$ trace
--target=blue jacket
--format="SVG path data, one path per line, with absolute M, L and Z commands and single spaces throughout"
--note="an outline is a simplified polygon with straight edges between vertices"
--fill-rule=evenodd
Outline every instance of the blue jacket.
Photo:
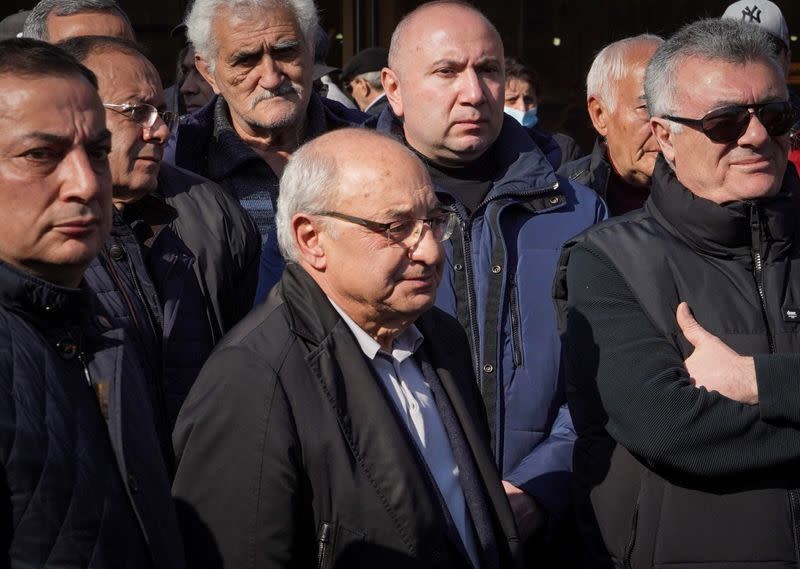
M 459 319 L 470 338 L 476 371 L 493 436 L 493 448 L 504 479 L 525 490 L 553 515 L 564 515 L 569 504 L 572 448 L 576 436 L 566 405 L 560 360 L 561 349 L 551 292 L 561 245 L 569 238 L 606 217 L 605 205 L 593 191 L 555 175 L 551 164 L 523 127 L 507 116 L 498 139 L 490 150 L 499 166 L 485 200 L 472 215 L 444 188 L 436 188 L 441 201 L 454 207 L 460 218 L 460 228 L 446 244 L 448 262 L 435 304 Z M 401 126 L 389 109 L 373 123 L 379 131 L 398 133 Z
M 87 290 L 59 287 L 24 274 L 0 262 L 0 480 L 0 546 L 2 566 L 17 569 L 37 567 L 181 569 L 184 565 L 182 545 L 170 492 L 168 476 L 162 460 L 144 379 L 128 337 L 93 305 Z
M 165 161 L 196 173 L 219 184 L 232 195 L 238 198 L 245 209 L 253 215 L 262 237 L 262 251 L 255 303 L 260 302 L 279 279 L 284 267 L 284 261 L 278 249 L 274 225 L 274 213 L 278 192 L 279 179 L 262 158 L 243 142 L 231 127 L 228 119 L 223 119 L 224 100 L 216 95 L 205 107 L 183 118 L 173 137 L 169 140 L 164 152 Z M 312 93 L 307 110 L 307 128 L 305 142 L 328 131 L 349 126 L 358 126 L 367 119 L 368 115 Z

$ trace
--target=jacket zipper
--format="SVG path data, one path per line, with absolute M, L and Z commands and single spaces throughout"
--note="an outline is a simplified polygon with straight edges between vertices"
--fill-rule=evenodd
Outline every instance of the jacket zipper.
M 762 313 L 766 329 L 769 349 L 769 353 L 774 353 L 775 349 L 773 335 L 769 324 L 763 279 L 763 260 L 761 250 L 761 225 L 760 214 L 757 204 L 750 204 L 751 213 L 750 217 L 751 225 L 751 250 L 754 267 L 754 276 L 761 305 Z
M 154 317 L 151 312 L 151 308 L 143 291 L 132 260 L 126 250 L 126 257 L 132 281 L 137 295 L 141 301 L 147 316 L 150 327 L 157 339 L 163 337 L 159 330 L 160 327 L 155 325 Z
M 326 522 L 323 522 L 320 528 L 318 538 L 317 569 L 323 569 L 327 564 L 331 539 L 331 525 Z
M 762 239 L 761 240 L 762 231 L 760 213 L 757 205 L 751 202 L 750 207 L 751 239 L 752 255 L 754 267 L 754 276 L 760 300 L 763 317 L 767 333 L 768 345 L 770 354 L 775 353 L 774 337 L 769 324 L 763 278 L 763 259 L 761 251 Z M 788 494 L 793 530 L 793 537 L 796 560 L 800 566 L 800 492 L 796 489 L 789 489 Z
M 462 218 L 461 225 L 465 278 L 465 285 L 467 290 L 468 314 L 470 326 L 473 362 L 475 373 L 480 391 L 483 392 L 483 375 L 480 370 L 480 337 L 476 311 L 477 300 L 472 278 L 474 272 L 473 267 L 471 253 L 471 223 Z
M 623 562 L 623 569 L 632 569 L 632 556 L 636 541 L 639 504 L 637 499 L 633 512 L 629 539 L 624 553 Z
M 86 355 L 81 346 L 82 342 L 79 342 L 79 349 L 78 358 L 82 366 L 85 378 L 89 387 L 93 387 L 93 384 L 90 373 L 88 367 Z
M 519 304 L 517 294 L 516 274 L 512 274 L 512 276 L 509 280 L 510 310 L 512 338 L 513 365 L 516 369 L 522 366 L 522 362 L 521 327 L 519 309 Z

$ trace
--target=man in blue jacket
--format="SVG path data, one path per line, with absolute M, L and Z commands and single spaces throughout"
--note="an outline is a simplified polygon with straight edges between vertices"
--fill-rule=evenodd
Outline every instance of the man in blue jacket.
M 568 515 L 572 445 L 576 436 L 565 404 L 560 365 L 561 350 L 550 293 L 559 251 L 563 241 L 606 216 L 604 205 L 593 191 L 556 176 L 550 164 L 523 127 L 504 115 L 504 58 L 502 40 L 494 27 L 478 10 L 458 2 L 436 2 L 419 7 L 400 22 L 392 37 L 388 68 L 383 70 L 383 83 L 391 106 L 373 123 L 379 130 L 397 133 L 423 158 L 439 191 L 439 199 L 457 211 L 460 224 L 448 247 L 447 269 L 437 296 L 437 305 L 459 318 L 471 341 L 472 357 L 493 436 L 493 448 L 522 537 L 543 536 L 548 519 L 556 521 Z
M 94 75 L 57 47 L 36 40 L 15 38 L 0 43 L 0 190 L 0 476 L 0 565 L 7 567 L 99 567 L 180 569 L 184 566 L 180 536 L 142 370 L 129 338 L 98 308 L 83 276 L 89 264 L 102 248 L 112 224 L 112 182 L 108 159 L 111 141 Z
M 259 290 L 270 288 L 262 282 L 276 283 L 283 267 L 275 236 L 274 213 L 279 178 L 289 157 L 299 145 L 329 130 L 360 123 L 367 118 L 364 114 L 318 96 L 312 91 L 314 48 L 318 17 L 314 0 L 293 0 L 286 2 L 267 0 L 235 0 L 224 2 L 213 0 L 197 0 L 186 18 L 187 34 L 195 49 L 196 67 L 217 94 L 204 108 L 185 118 L 178 128 L 174 142 L 165 152 L 165 160 L 215 181 L 236 197 L 253 218 L 261 234 L 267 259 L 259 284 Z

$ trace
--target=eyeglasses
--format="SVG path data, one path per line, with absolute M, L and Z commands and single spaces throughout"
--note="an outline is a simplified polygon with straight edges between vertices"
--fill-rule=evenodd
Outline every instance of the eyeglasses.
M 748 105 L 736 105 L 719 108 L 711 111 L 699 119 L 693 119 L 667 115 L 661 116 L 663 118 L 699 129 L 712 141 L 720 143 L 729 143 L 738 140 L 746 131 L 750 122 L 751 114 L 755 114 L 771 137 L 782 136 L 788 133 L 795 119 L 795 115 L 790 103 L 785 101 L 779 101 Z
M 104 107 L 121 114 L 144 128 L 149 129 L 155 125 L 157 118 L 161 118 L 168 128 L 172 129 L 177 118 L 177 114 L 170 111 L 159 112 L 157 108 L 149 104 L 144 103 L 134 104 L 127 103 L 123 104 L 119 104 L 103 103 Z
M 368 229 L 377 233 L 381 233 L 386 236 L 388 245 L 400 245 L 406 247 L 414 247 L 422 237 L 424 225 L 428 225 L 434 239 L 438 242 L 443 242 L 450 237 L 455 227 L 457 220 L 456 213 L 447 211 L 439 213 L 427 218 L 401 220 L 389 223 L 381 223 L 332 211 L 317 212 L 316 215 L 334 218 L 363 226 Z

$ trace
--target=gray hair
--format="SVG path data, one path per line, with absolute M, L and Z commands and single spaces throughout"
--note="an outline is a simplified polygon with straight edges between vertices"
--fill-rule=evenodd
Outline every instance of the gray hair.
M 318 145 L 312 143 L 301 146 L 291 157 L 281 176 L 276 217 L 275 217 L 279 247 L 285 259 L 292 262 L 299 262 L 299 255 L 292 226 L 292 218 L 298 213 L 307 213 L 311 214 L 326 211 L 338 193 L 339 176 L 339 167 L 335 157 L 318 149 Z
M 500 35 L 493 23 L 477 8 L 468 2 L 461 0 L 434 0 L 420 5 L 402 18 L 395 28 L 391 37 L 388 58 L 389 67 L 397 73 L 397 60 L 403 50 L 402 41 L 408 24 L 417 13 L 432 7 L 449 5 L 461 7 L 474 13 L 480 17 L 491 30 L 493 30 L 500 38 Z
M 86 12 L 111 12 L 123 19 L 132 30 L 133 27 L 128 17 L 115 0 L 40 0 L 34 7 L 26 19 L 23 29 L 23 37 L 38 39 L 45 41 L 49 41 L 47 22 L 50 13 L 54 11 L 56 16 L 66 16 Z
M 372 88 L 378 90 L 383 91 L 383 88 L 381 80 L 381 71 L 371 71 L 358 75 L 357 77 L 362 79 L 368 83 Z
M 613 112 L 617 105 L 617 84 L 629 71 L 626 57 L 631 50 L 643 44 L 650 44 L 657 47 L 663 44 L 664 40 L 660 36 L 649 34 L 643 34 L 622 39 L 605 46 L 596 56 L 591 66 L 586 78 L 587 99 L 593 96 L 603 101 L 609 112 Z
M 195 47 L 195 52 L 203 58 L 209 65 L 209 69 L 213 72 L 215 59 L 218 49 L 217 41 L 212 32 L 213 21 L 218 11 L 222 8 L 227 8 L 236 12 L 251 9 L 271 9 L 277 7 L 283 7 L 288 9 L 294 14 L 306 44 L 313 55 L 318 24 L 318 13 L 314 0 L 195 0 L 184 22 L 187 28 L 187 35 L 189 40 Z
M 645 76 L 645 95 L 650 116 L 657 117 L 677 112 L 676 101 L 679 87 L 676 83 L 677 70 L 681 63 L 688 58 L 696 58 L 742 65 L 755 61 L 763 61 L 774 67 L 779 76 L 783 77 L 780 65 L 775 55 L 772 42 L 768 33 L 758 26 L 734 20 L 709 18 L 697 21 L 683 27 L 665 42 L 656 52 L 649 63 Z M 677 132 L 676 126 L 673 122 L 672 130 Z

